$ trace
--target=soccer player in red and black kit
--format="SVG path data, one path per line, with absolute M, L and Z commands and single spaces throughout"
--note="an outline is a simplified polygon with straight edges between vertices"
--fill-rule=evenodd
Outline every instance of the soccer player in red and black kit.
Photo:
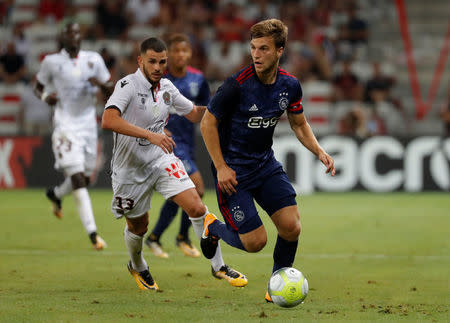
M 278 231 L 277 241 L 273 254 L 274 263 L 272 272 L 283 267 L 291 267 L 294 263 L 301 227 L 295 192 L 280 164 L 275 158 L 271 147 L 274 129 L 281 115 L 286 111 L 292 129 L 301 143 L 319 158 L 326 168 L 326 173 L 335 174 L 334 161 L 319 144 L 303 113 L 301 84 L 295 77 L 279 67 L 279 61 L 284 51 L 287 37 L 287 28 L 280 20 L 272 19 L 259 22 L 251 27 L 251 54 L 253 63 L 226 80 L 211 100 L 201 123 L 201 131 L 207 148 L 213 162 L 212 168 L 215 179 L 218 202 L 225 224 L 210 214 L 205 218 L 201 243 L 202 251 L 206 258 L 213 256 L 219 239 L 223 239 L 227 244 L 248 252 L 258 252 L 266 245 L 267 233 L 255 207 L 254 200 L 267 212 Z M 266 293 L 266 300 L 271 302 L 270 296 Z

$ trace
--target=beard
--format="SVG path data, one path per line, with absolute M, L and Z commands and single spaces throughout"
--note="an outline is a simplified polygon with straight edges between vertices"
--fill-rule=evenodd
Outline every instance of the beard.
M 153 85 L 159 83 L 160 79 L 156 81 L 151 79 L 151 77 L 146 68 L 145 69 L 145 65 L 143 65 L 143 68 L 144 74 L 148 81 Z

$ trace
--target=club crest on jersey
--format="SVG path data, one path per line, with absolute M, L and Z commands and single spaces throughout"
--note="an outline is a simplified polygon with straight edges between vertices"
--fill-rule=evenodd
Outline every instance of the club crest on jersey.
M 189 85 L 190 90 L 190 94 L 192 97 L 196 97 L 197 96 L 199 92 L 199 88 L 197 83 L 193 82 L 190 82 Z
M 242 222 L 240 221 L 244 220 L 245 216 L 244 212 L 242 210 L 241 211 L 239 206 L 236 206 L 231 209 L 231 210 L 233 214 L 233 218 L 238 222 Z
M 284 111 L 285 110 L 287 109 L 289 105 L 288 94 L 287 92 L 283 92 L 279 94 L 280 97 L 278 102 L 279 104 L 279 108 Z
M 163 95 L 163 100 L 166 105 L 170 105 L 171 97 L 169 92 L 164 92 Z

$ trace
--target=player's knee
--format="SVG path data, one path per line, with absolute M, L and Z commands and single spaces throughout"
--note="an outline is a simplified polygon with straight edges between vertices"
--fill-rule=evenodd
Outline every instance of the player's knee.
M 86 178 L 82 172 L 78 172 L 80 173 L 73 174 L 71 177 L 71 181 L 73 190 L 75 190 L 81 188 L 87 187 L 87 185 Z
M 189 217 L 196 218 L 200 217 L 204 215 L 206 211 L 206 206 L 201 203 L 194 203 L 188 207 L 184 210 L 189 216 Z
M 297 221 L 297 223 L 295 223 L 292 229 L 292 234 L 293 236 L 298 238 L 300 236 L 301 232 L 301 225 L 300 221 Z
M 280 235 L 285 239 L 289 241 L 293 241 L 298 240 L 299 237 L 301 232 L 301 225 L 300 221 L 297 221 L 293 223 L 288 227 L 284 230 L 283 231 L 285 232 L 280 232 Z
M 132 232 L 135 234 L 139 236 L 143 236 L 147 233 L 148 229 L 148 227 L 146 226 L 144 227 L 142 227 L 136 228 L 136 232 Z
M 132 220 L 127 220 L 127 225 L 128 229 L 130 232 L 139 236 L 143 236 L 147 233 L 148 229 L 148 225 L 149 221 L 148 218 L 149 217 L 144 214 L 143 216 Z
M 252 252 L 250 253 L 258 252 L 264 248 L 267 242 L 267 237 L 258 237 L 256 238 L 246 242 L 244 246 L 247 252 Z

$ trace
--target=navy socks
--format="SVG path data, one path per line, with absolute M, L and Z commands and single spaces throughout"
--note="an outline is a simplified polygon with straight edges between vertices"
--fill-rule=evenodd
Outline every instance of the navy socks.
M 294 241 L 288 241 L 282 238 L 278 235 L 276 244 L 274 250 L 273 255 L 274 263 L 272 273 L 279 269 L 285 267 L 292 267 L 294 262 L 298 244 L 298 240 Z

